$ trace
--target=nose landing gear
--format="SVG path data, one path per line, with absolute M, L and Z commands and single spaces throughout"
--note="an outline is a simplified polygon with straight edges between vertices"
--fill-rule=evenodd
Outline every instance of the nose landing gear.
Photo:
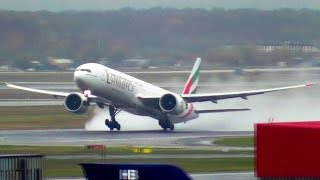
M 116 109 L 114 106 L 110 105 L 109 108 L 109 112 L 111 119 L 112 120 L 106 119 L 105 121 L 105 125 L 109 127 L 110 130 L 116 129 L 119 130 L 121 129 L 121 125 L 116 121 L 115 117 L 121 110 Z

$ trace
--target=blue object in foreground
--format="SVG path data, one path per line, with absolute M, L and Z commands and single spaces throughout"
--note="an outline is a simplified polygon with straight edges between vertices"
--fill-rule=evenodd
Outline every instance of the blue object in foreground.
M 190 180 L 191 178 L 185 171 L 178 167 L 173 165 L 163 164 L 97 164 L 90 163 L 86 164 L 81 164 L 85 177 L 90 180 L 99 180 L 103 179 L 118 180 L 143 180 L 148 179 L 154 180 L 159 179 L 163 180 L 167 179 Z

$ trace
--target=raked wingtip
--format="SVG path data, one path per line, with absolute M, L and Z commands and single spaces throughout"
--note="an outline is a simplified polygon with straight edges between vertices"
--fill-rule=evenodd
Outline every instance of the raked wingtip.
M 305 86 L 307 87 L 312 86 L 318 84 L 316 83 L 307 82 Z

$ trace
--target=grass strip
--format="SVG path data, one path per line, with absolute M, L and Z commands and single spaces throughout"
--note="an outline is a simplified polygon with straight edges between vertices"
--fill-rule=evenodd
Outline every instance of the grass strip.
M 225 146 L 229 146 L 246 147 L 252 147 L 254 144 L 254 137 L 252 136 L 248 136 L 244 137 L 231 137 L 214 140 L 213 143 L 217 145 Z
M 119 147 L 108 147 L 104 150 L 97 150 L 89 149 L 84 146 L 26 146 L 4 145 L 0 145 L 0 154 L 40 154 L 49 156 L 52 155 L 92 155 L 96 154 L 99 155 L 104 152 L 108 155 L 125 155 L 144 154 L 142 153 L 137 153 L 133 152 L 134 147 L 129 146 Z M 153 154 L 236 154 L 234 153 L 241 154 L 252 154 L 252 150 L 235 150 L 225 151 L 213 149 L 199 149 L 177 148 L 151 148 Z M 138 147 L 142 149 L 144 147 Z
M 63 106 L 39 106 L 35 107 L 28 106 L 26 107 L 1 107 L 0 110 L 1 117 L 0 121 L 1 127 L 0 125 L 0 130 L 8 130 L 31 129 L 53 129 L 57 128 L 62 129 L 79 128 L 83 128 L 85 123 L 92 115 L 91 110 L 87 113 L 79 115 L 76 115 L 67 111 Z

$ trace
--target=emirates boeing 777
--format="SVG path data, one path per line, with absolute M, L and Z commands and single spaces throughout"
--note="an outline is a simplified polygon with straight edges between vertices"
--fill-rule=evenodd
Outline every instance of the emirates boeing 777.
M 219 100 L 234 98 L 240 98 L 245 99 L 249 96 L 290 89 L 305 87 L 311 85 L 310 83 L 302 85 L 247 91 L 219 93 L 203 93 L 197 94 L 196 91 L 199 80 L 201 59 L 197 58 L 190 75 L 187 81 L 184 89 L 181 94 L 177 94 L 133 77 L 126 74 L 96 63 L 89 63 L 81 65 L 75 69 L 74 76 L 74 82 L 82 92 L 72 92 L 72 93 L 43 90 L 19 86 L 7 83 L 5 84 L 9 87 L 39 93 L 51 95 L 55 97 L 64 97 L 64 105 L 67 110 L 76 114 L 80 114 L 86 112 L 90 104 L 95 103 L 99 108 L 109 107 L 110 119 L 106 119 L 105 123 L 111 130 L 115 129 L 120 130 L 121 126 L 116 119 L 116 115 L 122 110 L 137 115 L 151 117 L 159 121 L 159 125 L 165 130 L 169 129 L 174 131 L 174 124 L 188 121 L 197 118 L 200 113 L 209 113 L 235 111 L 245 111 L 251 109 L 209 109 L 199 110 L 194 107 L 193 102 L 199 102 L 210 101 L 215 103 Z

